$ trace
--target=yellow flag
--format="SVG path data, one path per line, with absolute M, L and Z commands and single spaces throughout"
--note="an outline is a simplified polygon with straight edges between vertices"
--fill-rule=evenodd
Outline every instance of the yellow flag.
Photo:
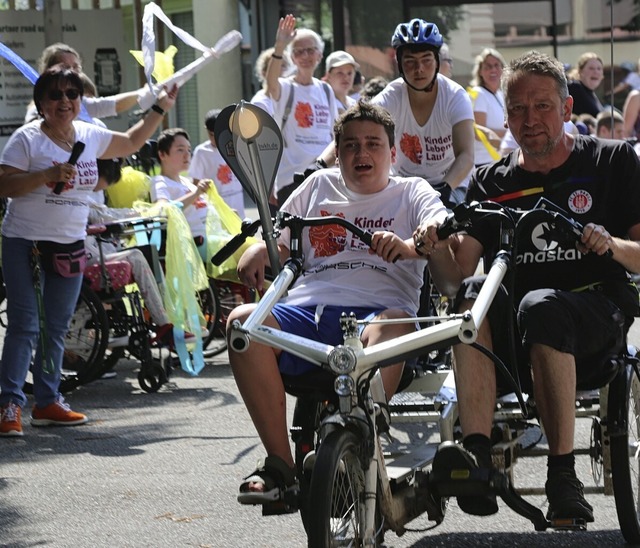
M 175 70 L 174 68 L 173 59 L 178 50 L 175 46 L 171 45 L 163 52 L 155 51 L 155 62 L 153 76 L 157 82 L 163 82 L 173 75 Z M 130 52 L 141 66 L 144 66 L 144 63 L 142 51 L 138 50 L 130 50 Z

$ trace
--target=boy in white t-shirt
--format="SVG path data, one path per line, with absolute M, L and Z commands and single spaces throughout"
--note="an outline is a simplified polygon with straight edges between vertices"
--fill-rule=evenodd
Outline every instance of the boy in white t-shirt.
M 357 224 L 378 220 L 377 226 L 385 226 L 373 233 L 371 249 L 340 227 L 332 225 L 306 230 L 301 245 L 304 258 L 304 272 L 265 320 L 265 325 L 329 344 L 338 344 L 343 341 L 338 319 L 342 311 L 353 311 L 358 318 L 414 318 L 417 310 L 425 258 L 417 255 L 413 243 L 413 233 L 419 227 L 427 227 L 446 217 L 446 211 L 436 192 L 422 178 L 390 176 L 390 168 L 396 157 L 393 118 L 384 108 L 360 101 L 344 113 L 334 127 L 340 169 L 320 169 L 296 189 L 282 206 L 282 211 L 305 217 L 338 215 Z M 310 362 L 253 341 L 245 353 L 238 353 L 230 348 L 229 357 L 235 379 L 268 455 L 261 467 L 243 481 L 237 500 L 244 504 L 261 504 L 275 500 L 295 484 L 295 472 L 287 432 L 283 382 L 280 375 L 303 375 L 319 370 Z M 251 287 L 262 289 L 268 256 L 264 241 L 248 248 L 238 263 L 238 273 L 242 282 Z M 367 324 L 360 336 L 365 346 L 411 332 L 415 329 L 414 323 Z M 403 366 L 401 362 L 381 370 L 386 393 L 391 396 L 397 388 Z M 283 231 L 277 244 L 283 261 L 289 254 L 288 229 Z M 248 305 L 233 310 L 228 321 L 245 321 L 252 308 Z
M 240 217 L 244 219 L 244 192 L 240 182 L 223 158 L 218 149 L 214 137 L 214 129 L 217 118 L 220 113 L 220 108 L 208 111 L 205 117 L 205 126 L 208 132 L 209 140 L 202 143 L 196 147 L 193 153 L 189 174 L 193 179 L 193 184 L 197 185 L 201 179 L 209 179 L 213 180 L 220 195 L 223 199 Z

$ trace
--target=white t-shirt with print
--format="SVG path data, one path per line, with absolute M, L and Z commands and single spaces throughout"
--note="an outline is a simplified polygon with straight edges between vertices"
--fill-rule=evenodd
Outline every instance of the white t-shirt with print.
M 292 183 L 294 173 L 303 171 L 315 161 L 333 139 L 333 125 L 337 117 L 337 104 L 333 92 L 329 86 L 314 77 L 311 85 L 299 85 L 289 78 L 280 78 L 281 93 L 278 101 L 273 101 L 274 117 L 282 129 L 282 120 L 291 91 L 293 86 L 293 102 L 285 125 L 282 131 L 284 144 L 281 162 L 275 180 L 274 190 L 275 194 L 282 188 Z M 329 94 L 325 90 L 325 84 L 328 88 Z
M 225 161 L 218 149 L 211 144 L 209 140 L 195 147 L 192 158 L 189 171 L 189 175 L 195 179 L 213 179 L 219 194 L 228 205 L 237 212 L 240 217 L 244 218 L 244 192 L 241 184 L 231 169 Z
M 91 197 L 98 180 L 98 174 L 96 158 L 101 157 L 111 142 L 112 132 L 96 125 L 76 120 L 73 124 L 77 141 L 83 142 L 85 147 L 76 164 L 77 175 L 65 187 L 58 196 L 53 191 L 58 181 L 51 181 L 22 196 L 12 197 L 2 227 L 2 234 L 7 237 L 16 237 L 31 240 L 44 240 L 62 243 L 71 243 L 85 238 L 87 222 Z M 36 120 L 21 127 L 12 134 L 2 153 L 0 164 L 10 166 L 25 172 L 41 171 L 69 160 L 70 152 L 62 148 L 41 131 L 42 120 Z
M 452 138 L 452 127 L 463 120 L 473 120 L 473 113 L 470 99 L 466 91 L 458 84 L 438 73 L 438 89 L 434 108 L 427 122 L 421 127 L 414 118 L 409 102 L 408 87 L 400 77 L 387 85 L 383 91 L 372 99 L 372 103 L 381 105 L 390 111 L 396 126 L 396 163 L 392 165 L 392 172 L 397 175 L 422 177 L 432 184 L 436 184 L 446 180 L 446 176 L 455 159 Z M 460 188 L 467 188 L 470 175 L 460 183 Z
M 369 253 L 369 247 L 345 229 L 336 225 L 306 228 L 303 233 L 304 272 L 295 283 L 284 302 L 297 305 L 310 306 L 319 304 L 336 305 L 370 306 L 383 309 L 398 308 L 413 314 L 418 310 L 420 288 L 423 282 L 424 260 L 416 259 L 387 263 L 377 255 Z M 317 217 L 331 215 L 338 215 L 371 232 L 382 230 L 392 231 L 403 239 L 409 239 L 419 224 L 433 217 L 443 219 L 447 213 L 437 194 L 423 179 L 390 177 L 388 186 L 376 194 L 357 194 L 346 187 L 337 168 L 317 171 L 287 199 L 281 209 L 294 215 Z M 283 231 L 278 242 L 289 247 L 289 229 Z
M 484 126 L 491 129 L 497 128 L 500 129 L 504 128 L 505 117 L 504 102 L 504 98 L 502 90 L 498 90 L 495 94 L 481 86 L 476 86 L 471 89 L 478 94 L 473 103 L 473 112 L 486 113 L 486 121 Z M 475 165 L 480 165 L 490 163 L 495 161 L 483 143 L 476 139 L 474 143 L 475 151 Z
M 274 112 L 272 99 L 268 95 L 264 89 L 261 89 L 256 92 L 256 94 L 251 98 L 250 103 L 259 107 L 266 111 L 269 115 L 273 117 Z
M 186 194 L 195 191 L 196 187 L 191 180 L 181 175 L 179 182 L 162 175 L 157 175 L 152 178 L 150 192 L 152 202 L 162 199 L 172 201 L 178 200 Z M 200 194 L 193 203 L 183 208 L 183 213 L 191 229 L 193 237 L 206 236 L 206 220 L 209 204 L 205 194 Z

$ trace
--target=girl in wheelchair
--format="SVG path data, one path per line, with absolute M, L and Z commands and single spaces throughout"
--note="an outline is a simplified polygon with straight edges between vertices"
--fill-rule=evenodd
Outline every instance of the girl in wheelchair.
M 100 288 L 101 282 L 101 270 L 97 268 L 89 268 L 104 260 L 113 282 L 120 287 L 130 283 L 132 278 L 138 286 L 152 321 L 156 327 L 152 342 L 173 346 L 173 327 L 165 308 L 155 275 L 147 259 L 141 250 L 136 248 L 126 248 L 122 241 L 115 239 L 98 243 L 98 236 L 89 234 L 84 242 L 88 259 L 86 275 L 91 278 L 92 284 Z M 89 217 L 90 223 L 97 224 L 139 216 L 135 209 L 117 209 L 105 207 L 103 191 L 120 179 L 121 173 L 117 162 L 110 160 L 98 160 L 99 182 L 96 187 Z M 185 342 L 192 342 L 196 336 L 189 332 L 184 332 Z M 129 265 L 122 268 L 117 267 L 123 262 Z

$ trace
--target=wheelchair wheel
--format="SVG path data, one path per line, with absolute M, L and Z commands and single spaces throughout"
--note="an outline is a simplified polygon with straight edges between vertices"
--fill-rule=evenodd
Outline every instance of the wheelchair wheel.
M 362 518 L 364 513 L 361 505 L 364 501 L 360 495 L 364 492 L 365 474 L 361 458 L 361 442 L 353 432 L 344 429 L 340 429 L 332 432 L 323 440 L 317 454 L 312 476 L 309 494 L 309 510 L 307 515 L 309 548 L 328 548 L 334 546 L 360 546 L 365 528 Z
M 622 534 L 629 544 L 635 545 L 640 543 L 640 381 L 631 365 L 627 365 L 611 383 L 608 401 L 608 421 L 609 425 L 612 481 L 617 513 Z
M 206 322 L 206 327 L 208 334 L 202 342 L 205 357 L 212 357 L 225 351 L 227 346 L 225 337 L 221 337 L 218 332 L 218 327 L 220 320 L 220 302 L 218 292 L 213 280 L 210 280 L 210 284 L 208 288 L 203 290 L 198 293 L 198 300 L 201 310 Z
M 255 302 L 256 298 L 255 290 L 239 283 L 222 280 L 215 280 L 215 287 L 219 298 L 220 308 L 220 319 L 218 325 L 218 331 L 224 337 L 226 337 L 226 325 L 230 314 L 233 309 L 243 304 Z
M 61 393 L 67 393 L 81 385 L 86 384 L 98 378 L 106 371 L 104 360 L 109 334 L 109 324 L 107 314 L 99 297 L 88 285 L 83 284 L 65 341 L 61 378 L 59 389 Z M 25 393 L 32 393 L 33 387 L 30 374 L 24 387 Z

